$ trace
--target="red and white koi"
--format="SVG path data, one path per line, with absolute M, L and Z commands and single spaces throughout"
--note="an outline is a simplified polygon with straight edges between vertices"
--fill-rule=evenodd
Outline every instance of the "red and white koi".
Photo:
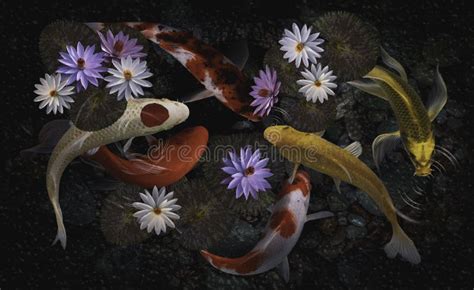
M 206 90 L 195 96 L 193 100 L 202 99 L 213 95 L 226 106 L 233 111 L 252 121 L 260 121 L 261 118 L 253 113 L 254 109 L 250 104 L 254 100 L 249 94 L 251 90 L 250 84 L 237 65 L 213 47 L 194 37 L 191 33 L 173 28 L 157 23 L 133 22 L 123 23 L 132 28 L 139 30 L 146 38 L 155 43 L 179 61 L 198 80 L 203 84 Z M 94 30 L 100 30 L 104 25 L 100 23 L 85 23 Z
M 311 186 L 309 176 L 306 172 L 299 170 L 296 175 L 293 183 L 290 184 L 286 179 L 278 196 L 278 200 L 272 208 L 272 214 L 268 223 L 265 229 L 263 237 L 249 253 L 237 258 L 228 258 L 215 255 L 205 250 L 201 251 L 202 256 L 214 267 L 223 272 L 235 275 L 256 275 L 270 270 L 277 267 L 286 282 L 289 280 L 289 268 L 287 256 L 296 244 L 302 232 L 304 224 L 308 221 L 329 217 L 334 215 L 332 213 L 325 211 L 307 215 L 309 203 Z

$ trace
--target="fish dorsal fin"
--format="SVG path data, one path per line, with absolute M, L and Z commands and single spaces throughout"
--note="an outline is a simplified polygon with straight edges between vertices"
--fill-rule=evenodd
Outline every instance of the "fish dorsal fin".
M 446 85 L 439 71 L 439 65 L 436 68 L 433 85 L 426 106 L 430 120 L 433 121 L 446 104 L 447 100 L 447 90 Z
M 388 99 L 385 92 L 376 82 L 372 81 L 368 81 L 356 80 L 357 81 L 352 81 L 346 82 L 349 84 L 360 90 L 365 92 L 383 99 L 388 101 Z
M 347 151 L 356 157 L 359 157 L 362 153 L 362 147 L 360 143 L 361 142 L 356 141 L 354 142 L 343 148 L 343 149 Z
M 315 135 L 321 137 L 325 134 L 325 130 L 323 130 L 321 131 L 310 133 Z
M 382 134 L 376 137 L 372 144 L 372 149 L 373 159 L 378 170 L 380 170 L 380 165 L 384 158 L 387 153 L 395 149 L 399 145 L 401 140 L 400 137 L 400 131 L 394 131 L 396 132 Z
M 201 90 L 194 92 L 180 99 L 183 103 L 188 103 L 197 101 L 208 98 L 214 96 L 214 93 L 206 89 L 201 89 Z
M 398 73 L 402 79 L 406 82 L 408 81 L 406 72 L 402 65 L 395 59 L 388 54 L 384 49 L 383 47 L 380 47 L 381 51 L 381 57 L 384 64 L 398 72 Z
M 286 283 L 288 283 L 289 279 L 289 266 L 288 259 L 286 256 L 283 260 L 277 267 L 279 273 Z
M 244 68 L 247 62 L 249 56 L 249 52 L 248 45 L 246 40 L 238 40 L 232 42 L 228 44 L 226 49 L 225 49 L 221 52 L 234 64 L 241 70 Z

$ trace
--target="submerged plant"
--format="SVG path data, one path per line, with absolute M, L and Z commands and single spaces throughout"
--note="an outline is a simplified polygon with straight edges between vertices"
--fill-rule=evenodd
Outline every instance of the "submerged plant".
M 297 69 L 303 61 L 304 66 L 308 67 L 310 62 L 316 65 L 317 59 L 321 57 L 320 53 L 324 51 L 320 46 L 325 41 L 319 37 L 319 33 L 311 33 L 312 27 L 308 28 L 305 24 L 301 30 L 299 28 L 294 22 L 292 26 L 292 31 L 285 29 L 284 32 L 284 36 L 279 42 L 282 46 L 279 50 L 285 51 L 284 58 L 287 59 L 290 63 L 294 61 Z
M 133 216 L 136 217 L 140 225 L 140 230 L 146 229 L 149 234 L 153 229 L 157 236 L 162 232 L 166 233 L 168 227 L 174 230 L 175 226 L 174 221 L 179 220 L 179 215 L 175 212 L 181 209 L 181 206 L 176 204 L 178 198 L 173 198 L 174 192 L 172 191 L 167 194 L 165 186 L 159 189 L 155 186 L 152 191 L 152 194 L 145 189 L 145 193 L 139 193 L 143 202 L 135 202 L 131 205 L 140 211 L 135 212 Z
M 55 72 L 60 65 L 58 59 L 60 51 L 66 51 L 66 47 L 76 45 L 79 41 L 85 45 L 99 45 L 100 43 L 99 37 L 90 28 L 83 24 L 77 22 L 60 20 L 47 25 L 41 32 L 39 43 L 39 47 L 41 58 L 48 72 Z
M 88 90 L 78 93 L 75 98 L 75 103 L 71 106 L 70 115 L 71 120 L 77 128 L 86 131 L 96 131 L 107 127 L 111 125 L 120 118 L 126 109 L 128 103 L 124 102 L 117 102 L 105 89 L 101 89 L 90 87 Z
M 41 102 L 39 106 L 40 110 L 46 107 L 46 112 L 48 115 L 52 111 L 55 115 L 58 111 L 61 115 L 63 112 L 63 108 L 70 109 L 70 103 L 74 103 L 74 100 L 69 96 L 73 94 L 74 87 L 70 86 L 66 86 L 67 80 L 62 80 L 61 75 L 57 74 L 53 75 L 45 74 L 45 78 L 40 78 L 40 84 L 35 85 L 36 90 L 34 92 L 39 96 L 34 99 L 35 102 Z
M 292 64 L 287 62 L 283 57 L 283 52 L 281 52 L 277 46 L 272 46 L 265 54 L 263 63 L 271 67 L 276 71 L 278 75 L 278 79 L 281 83 L 280 89 L 280 93 L 285 95 L 296 96 L 298 93 L 299 86 L 296 83 L 299 77 L 298 71 L 296 67 Z
M 230 175 L 220 183 L 228 185 L 227 189 L 235 189 L 237 199 L 243 195 L 247 200 L 250 195 L 255 199 L 259 199 L 257 193 L 260 191 L 264 191 L 272 187 L 271 186 L 266 179 L 267 178 L 273 175 L 267 167 L 266 167 L 270 158 L 261 158 L 260 150 L 258 149 L 253 152 L 249 145 L 247 148 L 240 148 L 240 155 L 235 152 L 229 152 L 229 156 L 223 159 L 224 167 L 221 168 L 224 172 Z
M 354 14 L 346 12 L 330 12 L 323 15 L 316 20 L 313 25 L 321 33 L 321 37 L 325 40 L 324 49 L 325 50 L 320 61 L 324 66 L 329 65 L 341 81 L 348 81 L 358 79 L 367 74 L 375 66 L 379 53 L 380 42 L 378 33 L 376 29 L 362 20 Z
M 337 85 L 333 82 L 336 78 L 336 76 L 332 75 L 333 71 L 329 71 L 328 65 L 322 68 L 320 63 L 317 66 L 311 65 L 311 70 L 306 69 L 300 73 L 305 79 L 298 80 L 297 83 L 302 86 L 299 91 L 299 92 L 304 94 L 306 101 L 311 101 L 315 103 L 319 100 L 321 104 L 328 99 L 328 95 L 335 95 L 333 89 L 337 88 Z
M 274 110 L 282 115 L 282 119 L 290 126 L 300 131 L 307 132 L 318 132 L 327 129 L 336 118 L 336 105 L 335 98 L 330 98 L 323 103 L 316 103 L 308 102 L 303 99 L 285 98 L 281 100 L 279 107 Z
M 176 227 L 178 232 L 175 236 L 184 247 L 191 250 L 197 250 L 210 247 L 227 235 L 235 220 L 235 216 L 228 211 L 223 201 L 223 196 L 214 190 L 206 183 L 202 180 L 183 180 L 169 187 L 174 191 L 182 206 L 180 213 L 180 218 L 176 223 Z
M 101 210 L 100 219 L 100 226 L 106 240 L 112 244 L 121 245 L 128 245 L 140 243 L 150 236 L 144 231 L 140 230 L 140 227 L 136 219 L 133 215 L 136 210 L 133 208 L 132 204 L 139 196 L 140 187 L 129 185 L 122 185 L 108 196 L 105 200 Z

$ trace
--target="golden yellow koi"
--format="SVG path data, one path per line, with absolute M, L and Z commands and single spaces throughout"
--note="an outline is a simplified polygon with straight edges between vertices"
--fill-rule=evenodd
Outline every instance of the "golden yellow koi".
M 399 131 L 379 135 L 374 141 L 372 145 L 373 157 L 377 168 L 387 152 L 395 147 L 401 140 L 412 162 L 415 167 L 415 175 L 422 176 L 428 176 L 431 172 L 432 157 L 435 147 L 435 141 L 431 123 L 442 109 L 447 101 L 447 89 L 442 77 L 439 72 L 438 67 L 436 70 L 434 83 L 429 102 L 426 108 L 425 107 L 416 91 L 408 84 L 406 73 L 400 63 L 390 56 L 382 49 L 382 60 L 389 67 L 398 72 L 399 76 L 380 66 L 375 66 L 364 78 L 372 79 L 370 83 L 362 81 L 352 81 L 348 83 L 359 89 L 368 93 L 379 97 L 389 102 L 396 117 L 399 125 Z
M 278 148 L 280 154 L 290 161 L 297 165 L 302 164 L 307 167 L 332 177 L 338 189 L 341 181 L 347 182 L 364 191 L 374 200 L 390 222 L 392 226 L 393 233 L 391 241 L 385 247 L 385 251 L 388 257 L 392 258 L 399 254 L 408 261 L 415 264 L 421 261 L 419 254 L 413 242 L 406 234 L 400 226 L 397 219 L 397 213 L 405 218 L 402 214 L 398 213 L 385 186 L 373 171 L 365 164 L 357 158 L 362 152 L 362 148 L 359 142 L 355 142 L 343 148 L 329 142 L 316 134 L 301 132 L 289 126 L 273 126 L 267 128 L 264 132 L 265 139 Z

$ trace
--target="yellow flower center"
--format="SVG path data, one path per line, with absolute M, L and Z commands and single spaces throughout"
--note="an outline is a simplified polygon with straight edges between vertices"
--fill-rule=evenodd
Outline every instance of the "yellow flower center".
M 58 94 L 56 90 L 53 90 L 49 92 L 49 95 L 52 97 L 56 97 Z
M 127 80 L 131 80 L 132 76 L 132 72 L 131 74 L 130 70 L 124 70 L 123 74 L 125 79 Z
M 253 175 L 255 171 L 254 167 L 248 167 L 244 172 L 245 176 L 249 176 Z
M 316 87 L 320 87 L 321 86 L 321 82 L 318 80 L 317 79 L 314 83 L 314 84 Z
M 162 212 L 160 208 L 154 208 L 153 211 L 156 215 L 160 215 L 161 213 Z
M 296 45 L 296 49 L 298 53 L 301 52 L 304 48 L 304 44 L 300 42 L 301 43 L 299 43 Z
M 77 65 L 79 69 L 83 69 L 85 65 L 85 60 L 81 58 L 80 57 L 77 61 Z

